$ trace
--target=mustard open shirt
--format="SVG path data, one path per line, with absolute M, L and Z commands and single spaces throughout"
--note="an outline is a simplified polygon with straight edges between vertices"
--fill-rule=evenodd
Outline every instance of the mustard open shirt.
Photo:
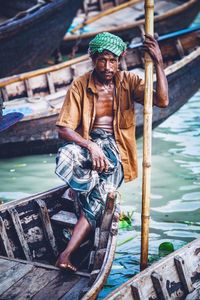
M 125 71 L 117 71 L 115 78 L 115 95 L 113 105 L 113 127 L 115 140 L 119 150 L 122 162 L 125 182 L 130 181 L 137 177 L 137 154 L 135 134 L 135 117 L 134 102 L 138 102 L 143 103 L 144 93 L 144 81 L 136 74 Z M 85 139 L 90 139 L 90 131 L 92 130 L 95 118 L 95 104 L 98 98 L 98 93 L 94 83 L 93 72 L 88 72 L 73 81 L 68 91 L 57 121 L 55 125 L 66 127 L 76 131 Z

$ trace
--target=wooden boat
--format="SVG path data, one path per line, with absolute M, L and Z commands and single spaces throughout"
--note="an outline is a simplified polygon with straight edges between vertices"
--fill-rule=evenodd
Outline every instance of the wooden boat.
M 65 33 L 82 2 L 81 0 L 73 1 L 73 5 L 69 6 L 70 0 L 38 1 L 35 0 L 23 1 L 0 0 L 0 5 L 1 9 L 0 16 L 0 78 L 27 71 L 32 70 L 40 66 L 58 46 Z
M 16 111 L 22 112 L 25 116 L 21 121 L 0 134 L 0 156 L 3 157 L 35 153 L 43 153 L 56 152 L 62 141 L 58 139 L 57 129 L 55 124 L 67 90 L 74 77 L 82 74 L 92 68 L 92 64 L 87 55 L 55 66 L 54 66 L 0 80 L 0 88 L 2 97 L 4 101 L 5 112 Z M 170 103 L 168 107 L 164 109 L 154 108 L 153 119 L 153 127 L 157 126 L 182 106 L 199 88 L 200 55 L 199 38 L 200 27 L 181 31 L 160 38 L 160 45 L 166 67 L 165 71 L 168 78 Z M 137 73 L 143 76 L 144 72 L 143 67 L 143 60 L 141 57 L 140 44 L 128 50 L 126 58 L 122 61 L 121 66 Z M 136 104 L 136 137 L 141 136 L 143 128 L 143 108 L 140 104 Z
M 123 300 L 127 299 L 132 300 L 147 300 L 151 299 L 158 300 L 176 300 L 180 299 L 191 300 L 196 300 L 200 299 L 200 258 L 200 237 L 182 248 L 172 253 L 138 274 L 121 286 L 105 298 L 105 300 Z
M 109 273 L 114 256 L 117 236 L 118 224 L 118 210 L 114 201 L 108 202 L 106 207 L 105 212 L 94 233 L 90 235 L 88 240 L 81 245 L 74 255 L 73 259 L 79 270 L 74 273 L 70 273 L 64 270 L 54 267 L 57 255 L 61 251 L 66 247 L 67 240 L 64 234 L 72 231 L 77 219 L 75 212 L 75 204 L 73 192 L 69 189 L 66 190 L 66 186 L 62 186 L 43 193 L 19 200 L 13 201 L 0 206 L 0 265 L 2 276 L 0 276 L 0 299 L 45 299 L 48 294 L 49 299 L 81 299 L 95 299 L 102 287 Z
M 82 30 L 66 34 L 62 43 L 61 44 L 61 50 L 64 52 L 68 52 L 74 45 L 74 49 L 82 50 L 88 48 L 89 41 L 98 33 L 104 31 L 108 31 L 118 35 L 126 41 L 130 41 L 131 38 L 138 36 L 140 37 L 144 29 L 144 2 L 135 0 L 137 4 L 114 13 L 111 15 L 105 16 L 81 29 Z M 200 10 L 200 0 L 161 0 L 155 0 L 155 15 L 154 20 L 155 32 L 160 35 L 185 28 L 190 25 Z M 89 12 L 87 15 L 88 21 L 90 18 Z M 83 16 L 82 18 L 85 23 L 85 19 Z M 92 18 L 94 13 L 93 11 L 91 16 Z M 77 27 L 71 29 L 73 30 Z

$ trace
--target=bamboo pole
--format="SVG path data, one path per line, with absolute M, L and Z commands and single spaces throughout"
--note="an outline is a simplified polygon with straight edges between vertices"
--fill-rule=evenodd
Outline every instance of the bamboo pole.
M 78 25 L 71 30 L 70 33 L 74 33 L 78 30 L 84 27 L 85 26 L 90 24 L 98 20 L 103 17 L 111 14 L 121 10 L 138 3 L 142 1 L 140 0 L 130 0 L 126 3 L 124 3 L 116 6 L 116 7 L 108 9 L 100 13 L 99 13 L 93 17 L 90 18 L 84 22 Z
M 148 259 L 148 250 L 149 230 L 150 208 L 150 194 L 151 172 L 151 147 L 152 125 L 152 113 L 153 91 L 153 63 L 149 55 L 145 53 L 145 83 L 144 106 L 144 118 L 143 141 L 143 165 L 142 188 L 142 210 L 141 221 L 142 225 L 141 232 L 141 258 L 140 265 L 141 271 L 147 267 Z M 145 0 L 145 33 L 153 35 L 154 29 L 153 18 L 154 20 L 154 0 Z

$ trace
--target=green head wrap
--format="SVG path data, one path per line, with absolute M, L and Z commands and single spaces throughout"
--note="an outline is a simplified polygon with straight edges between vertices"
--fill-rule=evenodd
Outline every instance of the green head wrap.
M 114 55 L 119 56 L 125 51 L 127 47 L 126 45 L 121 38 L 108 32 L 103 32 L 98 34 L 90 41 L 89 46 L 89 50 L 90 54 L 92 54 L 97 53 L 95 52 L 101 53 L 105 50 L 107 50 L 113 53 Z

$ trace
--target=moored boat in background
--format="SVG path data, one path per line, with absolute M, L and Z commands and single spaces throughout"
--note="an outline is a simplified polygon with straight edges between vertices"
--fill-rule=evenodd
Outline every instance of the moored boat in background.
M 70 25 L 76 13 L 82 2 L 81 0 L 74 0 L 72 5 L 70 5 L 70 0 L 38 1 L 34 0 L 24 1 L 16 1 L 0 0 L 0 5 L 1 9 L 0 16 L 0 78 L 24 72 L 38 68 L 58 47 L 67 29 Z
M 102 17 L 82 28 L 78 31 L 75 31 L 76 25 L 71 31 L 66 34 L 61 44 L 61 49 L 63 53 L 69 52 L 69 51 L 73 46 L 76 51 L 87 49 L 89 41 L 99 32 L 106 31 L 116 34 L 124 39 L 124 41 L 129 41 L 133 38 L 137 37 L 141 37 L 144 31 L 144 2 L 135 0 L 135 3 L 130 6 L 106 16 Z M 155 32 L 160 35 L 185 28 L 190 25 L 199 12 L 200 10 L 200 0 L 181 0 L 183 1 L 175 0 L 155 0 L 155 15 L 154 20 Z M 87 25 L 87 21 L 83 14 L 82 18 Z M 90 19 L 90 11 L 87 15 L 88 22 Z M 95 12 L 91 12 L 91 18 L 93 18 Z M 98 18 L 96 14 L 94 18 Z M 105 1 L 98 1 L 102 3 Z M 127 1 L 122 1 L 127 3 Z
M 12 111 L 20 111 L 26 116 L 19 122 L 5 131 L 0 133 L 0 156 L 5 157 L 28 154 L 56 152 L 58 147 L 64 142 L 58 139 L 57 129 L 55 124 L 67 90 L 70 84 L 75 77 L 80 75 L 92 68 L 92 64 L 87 55 L 55 66 L 54 66 L 0 80 L 1 95 L 4 101 L 5 113 Z M 159 42 L 163 56 L 165 66 L 165 70 L 169 85 L 169 91 L 170 103 L 168 107 L 164 109 L 154 108 L 153 119 L 153 127 L 157 126 L 182 106 L 199 88 L 200 52 L 199 27 L 184 30 L 161 37 Z M 128 49 L 127 55 L 120 65 L 124 68 L 144 76 L 143 61 L 140 48 L 141 43 Z M 139 104 L 135 104 L 136 116 L 136 137 L 141 136 L 143 128 L 143 107 Z

